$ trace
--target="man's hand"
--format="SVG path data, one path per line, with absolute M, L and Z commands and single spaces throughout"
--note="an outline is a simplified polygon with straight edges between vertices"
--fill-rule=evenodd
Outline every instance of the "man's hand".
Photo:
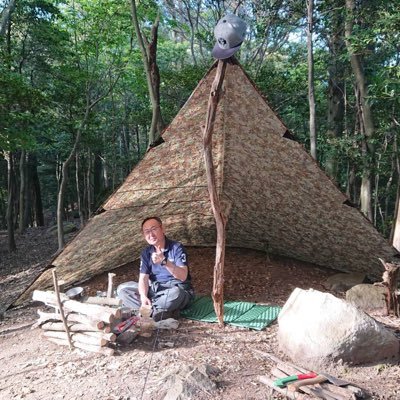
M 150 299 L 146 296 L 142 295 L 141 298 L 141 305 L 144 306 L 151 306 L 152 304 Z
M 160 264 L 165 258 L 165 257 L 164 253 L 161 248 L 157 246 L 156 249 L 156 251 L 151 254 L 151 258 L 153 263 L 156 264 Z

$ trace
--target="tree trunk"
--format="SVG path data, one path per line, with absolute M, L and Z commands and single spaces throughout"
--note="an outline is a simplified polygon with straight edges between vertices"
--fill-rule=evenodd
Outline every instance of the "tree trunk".
M 308 21 L 307 26 L 307 40 L 308 62 L 308 86 L 309 108 L 309 118 L 310 140 L 310 152 L 312 157 L 317 161 L 317 149 L 316 126 L 316 112 L 314 90 L 314 71 L 313 48 L 313 10 L 314 0 L 307 0 Z
M 33 197 L 33 201 L 34 219 L 36 222 L 36 226 L 44 226 L 44 222 L 43 207 L 42 203 L 40 183 L 37 171 L 37 159 L 36 155 L 32 153 L 30 156 L 31 158 L 32 183 Z
M 332 10 L 331 19 L 332 28 L 328 33 L 328 45 L 330 53 L 330 60 L 328 70 L 329 77 L 328 84 L 328 105 L 327 128 L 327 139 L 330 144 L 330 148 L 325 157 L 325 169 L 328 175 L 336 182 L 338 178 L 339 161 L 336 149 L 336 139 L 342 136 L 344 130 L 345 104 L 344 71 L 344 65 L 340 58 L 343 52 L 344 44 L 342 32 L 342 28 L 341 7 L 336 7 Z
M 67 159 L 63 162 L 62 166 L 61 177 L 61 181 L 58 194 L 57 205 L 57 227 L 58 247 L 59 252 L 64 248 L 65 244 L 64 232 L 63 227 L 64 198 L 68 179 L 68 168 L 75 155 L 81 137 L 82 131 L 86 125 L 87 120 L 89 116 L 90 109 L 88 105 L 87 105 L 84 118 L 80 126 L 76 135 L 74 144 L 72 149 Z
M 87 165 L 86 175 L 86 179 L 87 185 L 86 184 L 87 192 L 86 196 L 87 198 L 87 219 L 91 218 L 92 212 L 92 204 L 93 200 L 92 191 L 91 177 L 92 175 L 91 171 L 92 167 L 92 161 L 91 152 L 89 148 L 88 150 Z
M 19 232 L 20 234 L 24 233 L 26 227 L 24 224 L 24 217 L 25 201 L 27 184 L 26 163 L 26 154 L 25 150 L 21 150 L 20 157 L 19 169 L 20 179 L 19 204 L 18 220 L 19 222 Z
M 5 152 L 5 157 L 7 162 L 8 170 L 8 192 L 7 209 L 6 216 L 8 239 L 8 248 L 9 252 L 13 252 L 16 250 L 16 246 L 14 234 L 14 218 L 13 214 L 15 198 L 15 185 L 16 187 L 15 178 L 14 165 L 13 158 L 13 154 L 10 152 Z
M 16 6 L 16 0 L 10 0 L 8 4 L 4 9 L 1 14 L 0 25 L 0 36 L 5 36 L 7 28 L 9 25 L 9 21 L 10 23 L 11 16 Z
M 355 78 L 361 111 L 362 130 L 365 136 L 365 148 L 362 148 L 365 152 L 361 192 L 361 211 L 371 220 L 373 219 L 371 201 L 372 197 L 371 171 L 373 163 L 374 153 L 374 147 L 372 143 L 375 132 L 373 121 L 371 108 L 368 102 L 368 91 L 364 71 L 362 65 L 362 60 L 360 55 L 354 52 L 351 42 L 355 17 L 355 0 L 346 0 L 345 37 L 345 42 L 349 53 L 352 68 Z
M 27 152 L 25 167 L 25 195 L 24 199 L 25 205 L 24 204 L 23 223 L 24 229 L 29 226 L 33 226 L 32 215 L 32 193 L 33 189 L 32 182 L 32 175 L 33 167 L 31 164 L 31 154 Z
M 394 134 L 394 138 L 393 151 L 394 153 L 396 170 L 398 179 L 397 180 L 397 186 L 396 197 L 394 217 L 394 221 L 391 232 L 390 237 L 390 243 L 400 252 L 400 214 L 399 210 L 400 194 L 400 162 L 398 154 L 397 138 Z
M 197 61 L 196 59 L 194 47 L 195 37 L 195 31 L 194 24 L 193 22 L 191 13 L 192 9 L 191 5 L 186 3 L 186 0 L 182 2 L 185 3 L 186 12 L 189 23 L 190 29 L 190 47 L 191 53 L 193 60 L 194 65 L 197 65 Z
M 82 211 L 82 203 L 80 185 L 79 173 L 80 171 L 79 157 L 79 153 L 75 153 L 75 178 L 77 195 L 77 199 L 78 211 L 80 222 L 80 226 L 83 227 L 84 225 L 84 219 Z
M 152 107 L 152 121 L 148 137 L 150 147 L 160 136 L 164 127 L 164 123 L 162 117 L 160 103 L 160 95 L 159 91 L 160 87 L 160 76 L 156 58 L 157 54 L 158 27 L 159 25 L 159 14 L 157 17 L 152 27 L 151 40 L 150 44 L 142 33 L 140 29 L 138 20 L 135 0 L 131 0 L 131 12 L 132 22 L 134 26 L 139 45 L 142 55 L 143 62 L 146 74 L 147 84 Z
M 134 128 L 135 132 L 136 141 L 137 153 L 137 160 L 140 160 L 141 153 L 140 150 L 140 141 L 139 128 L 137 124 L 136 124 Z
M 97 154 L 94 154 L 93 167 L 93 194 L 94 204 L 97 204 L 100 197 L 103 192 L 104 188 L 103 181 L 103 177 L 102 162 L 101 157 L 99 153 L 95 153 Z

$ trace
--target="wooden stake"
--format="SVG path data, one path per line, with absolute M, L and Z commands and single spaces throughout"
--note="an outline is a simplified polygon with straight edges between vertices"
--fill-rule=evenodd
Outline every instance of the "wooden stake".
M 107 298 L 112 298 L 113 296 L 113 278 L 117 275 L 114 273 L 108 273 L 108 283 Z
M 219 194 L 217 193 L 215 175 L 212 153 L 212 137 L 217 108 L 220 97 L 226 69 L 226 61 L 219 59 L 215 78 L 213 82 L 209 98 L 206 121 L 203 136 L 204 155 L 208 189 L 211 204 L 216 224 L 217 232 L 216 257 L 214 269 L 214 277 L 212 297 L 213 297 L 214 307 L 219 323 L 220 328 L 224 325 L 223 318 L 224 318 L 223 299 L 224 269 L 225 243 L 225 229 L 227 218 L 224 214 L 220 203 Z
M 53 281 L 57 302 L 61 316 L 63 322 L 69 345 L 70 350 L 73 350 L 73 346 L 68 326 L 67 321 L 65 317 L 64 310 L 61 301 L 60 297 L 60 293 L 58 284 L 56 271 L 55 268 L 52 271 Z

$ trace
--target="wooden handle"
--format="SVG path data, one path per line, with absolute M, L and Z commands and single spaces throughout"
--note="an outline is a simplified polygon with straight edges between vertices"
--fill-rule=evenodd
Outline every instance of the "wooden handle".
M 315 378 L 300 380 L 299 380 L 288 385 L 288 389 L 291 391 L 298 391 L 299 388 L 303 386 L 313 385 L 315 384 L 322 383 L 328 380 L 325 376 L 320 375 Z

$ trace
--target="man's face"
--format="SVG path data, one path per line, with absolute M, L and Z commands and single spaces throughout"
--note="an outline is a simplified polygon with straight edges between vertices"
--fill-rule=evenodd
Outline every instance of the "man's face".
M 164 240 L 165 236 L 163 227 L 162 226 L 158 221 L 154 219 L 150 219 L 143 224 L 142 230 L 144 237 L 148 244 L 155 246 L 163 246 L 164 244 Z

